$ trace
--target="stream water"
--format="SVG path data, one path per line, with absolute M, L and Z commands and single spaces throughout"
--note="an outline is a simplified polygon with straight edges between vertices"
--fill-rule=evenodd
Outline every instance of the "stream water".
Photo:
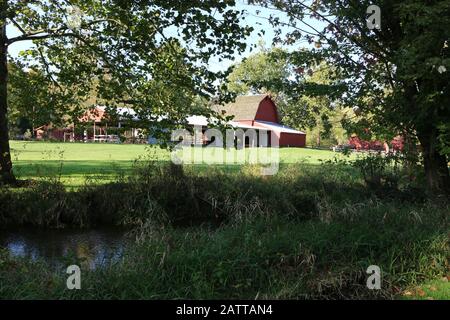
M 93 230 L 75 230 L 71 229 L 55 230 L 22 229 L 10 231 L 0 230 L 0 247 L 9 251 L 12 256 L 31 259 L 35 261 L 40 260 L 46 261 L 50 265 L 57 268 L 66 266 L 74 262 L 80 262 L 86 267 L 93 269 L 104 267 L 113 262 L 120 260 L 123 255 L 128 239 L 124 230 L 113 228 L 104 228 Z

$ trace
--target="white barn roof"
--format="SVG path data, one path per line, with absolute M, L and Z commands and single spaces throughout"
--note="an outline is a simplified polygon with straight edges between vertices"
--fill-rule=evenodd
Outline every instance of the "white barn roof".
M 300 134 L 304 135 L 307 133 L 300 131 L 296 130 L 287 126 L 271 122 L 261 121 L 256 121 L 254 122 L 265 127 L 269 129 L 270 130 L 274 130 L 285 133 Z

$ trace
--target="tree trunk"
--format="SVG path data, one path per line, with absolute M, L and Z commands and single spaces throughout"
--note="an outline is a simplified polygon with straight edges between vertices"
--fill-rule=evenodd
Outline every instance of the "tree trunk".
M 13 174 L 9 140 L 9 133 L 7 113 L 8 109 L 7 92 L 8 75 L 7 54 L 6 18 L 5 16 L 6 6 L 6 1 L 2 1 L 2 8 L 0 24 L 1 31 L 0 32 L 0 182 L 7 183 L 15 183 L 15 178 Z
M 424 133 L 419 133 L 418 137 L 422 147 L 424 165 L 427 184 L 429 190 L 435 194 L 450 193 L 450 176 L 446 156 L 440 154 L 437 145 L 438 140 L 437 137 L 437 129 L 432 129 Z

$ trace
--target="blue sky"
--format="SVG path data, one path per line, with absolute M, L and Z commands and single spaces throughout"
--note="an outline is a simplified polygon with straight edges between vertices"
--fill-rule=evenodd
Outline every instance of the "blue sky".
M 287 17 L 284 13 L 254 5 L 248 5 L 246 0 L 236 0 L 237 4 L 236 8 L 240 10 L 246 10 L 246 19 L 241 23 L 244 25 L 251 25 L 255 30 L 246 40 L 248 45 L 246 51 L 242 56 L 236 55 L 234 61 L 226 61 L 220 62 L 212 60 L 210 68 L 213 70 L 224 70 L 234 63 L 238 63 L 244 58 L 252 54 L 250 49 L 252 45 L 260 43 L 262 41 L 265 45 L 265 47 L 272 47 L 272 41 L 275 35 L 274 30 L 267 19 L 271 14 L 279 17 L 281 21 L 287 21 Z M 320 30 L 324 25 L 315 20 L 307 19 L 307 23 Z M 285 48 L 291 50 L 298 49 L 302 47 L 311 47 L 303 42 L 302 43 Z M 284 26 L 281 30 L 285 33 L 291 30 Z M 264 29 L 265 33 L 262 37 L 258 34 L 261 29 Z M 310 29 L 306 26 L 302 26 L 306 30 Z
M 247 5 L 247 0 L 237 0 L 236 8 L 240 10 L 246 10 L 246 19 L 241 23 L 244 25 L 251 25 L 255 30 L 246 40 L 248 47 L 245 53 L 241 55 L 236 54 L 233 61 L 225 61 L 219 62 L 218 59 L 212 58 L 209 66 L 212 71 L 218 71 L 225 70 L 234 63 L 238 63 L 244 58 L 252 54 L 250 49 L 252 45 L 260 43 L 262 41 L 266 47 L 270 47 L 274 36 L 274 32 L 268 21 L 261 17 L 267 17 L 272 14 L 276 14 L 282 20 L 286 21 L 286 17 L 283 13 L 253 5 Z M 29 49 L 33 44 L 29 41 L 23 41 L 11 45 L 9 49 L 10 54 L 16 58 L 21 51 Z M 7 27 L 8 36 L 11 37 L 16 36 L 20 34 L 17 29 L 11 26 Z M 265 33 L 262 38 L 258 34 L 258 30 L 265 29 Z M 315 26 L 319 26 L 316 21 L 307 21 Z M 303 45 L 294 46 L 289 47 L 289 49 L 297 49 Z M 283 31 L 287 32 L 288 28 L 284 28 Z M 257 11 L 260 11 L 258 18 Z
M 228 61 L 218 62 L 213 60 L 212 65 L 210 66 L 212 70 L 223 70 L 228 68 L 231 64 L 240 62 L 242 59 L 251 55 L 251 48 L 252 46 L 261 42 L 265 43 L 265 47 L 270 47 L 274 36 L 273 28 L 272 28 L 267 20 L 258 16 L 256 11 L 261 10 L 260 15 L 263 17 L 267 17 L 273 12 L 267 9 L 263 8 L 253 5 L 247 5 L 245 0 L 237 0 L 237 4 L 236 8 L 240 10 L 245 10 L 246 12 L 245 16 L 246 16 L 245 20 L 240 24 L 244 25 L 248 25 L 252 26 L 255 30 L 246 40 L 247 46 L 247 50 L 242 56 L 236 55 L 234 61 Z M 261 29 L 265 29 L 265 33 L 261 38 L 258 34 Z

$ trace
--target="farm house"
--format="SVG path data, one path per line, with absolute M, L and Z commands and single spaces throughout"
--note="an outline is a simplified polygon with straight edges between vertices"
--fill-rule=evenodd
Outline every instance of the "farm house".
M 267 95 L 255 95 L 253 96 L 241 96 L 236 99 L 235 103 L 232 103 L 225 106 L 216 106 L 216 111 L 230 116 L 234 116 L 233 122 L 237 124 L 237 127 L 246 129 L 251 128 L 257 130 L 265 130 L 269 132 L 273 132 L 279 140 L 279 147 L 306 147 L 306 134 L 281 124 L 280 116 L 275 102 Z
M 270 136 L 272 132 L 279 141 L 279 147 L 306 147 L 306 134 L 281 124 L 279 113 L 275 102 L 267 95 L 254 95 L 252 96 L 238 96 L 235 102 L 224 106 L 216 105 L 212 107 L 217 113 L 235 117 L 228 124 L 237 129 L 248 130 L 253 129 L 258 133 L 262 132 L 268 134 L 268 146 L 272 146 Z M 102 141 L 104 136 L 108 137 L 107 133 L 108 129 L 107 125 L 104 120 L 108 117 L 103 107 L 97 107 L 99 114 L 90 114 L 85 120 L 87 123 L 92 122 L 94 128 L 99 135 L 93 134 L 94 141 Z M 203 134 L 211 126 L 207 118 L 203 116 L 194 115 L 187 118 L 188 125 L 192 127 L 201 127 Z M 118 110 L 119 119 L 124 112 L 136 117 L 133 110 L 125 109 Z M 203 136 L 198 141 L 192 142 L 195 144 L 205 145 L 211 142 Z M 129 129 L 130 136 L 137 138 L 139 129 Z M 159 140 L 149 135 L 148 140 L 148 144 L 157 144 Z M 259 139 L 255 142 L 259 146 Z M 121 127 L 120 120 L 117 126 Z M 247 147 L 250 143 L 246 141 Z
M 228 124 L 235 129 L 254 130 L 258 136 L 252 141 L 246 136 L 245 146 L 251 146 L 261 145 L 261 134 L 267 134 L 267 146 L 275 145 L 271 140 L 272 133 L 277 138 L 279 147 L 306 147 L 306 134 L 281 124 L 279 113 L 275 102 L 267 95 L 255 95 L 251 96 L 239 96 L 235 102 L 224 106 L 216 105 L 212 107 L 217 113 L 235 117 Z M 111 117 L 105 107 L 97 106 L 84 113 L 77 124 L 64 129 L 51 129 L 40 128 L 43 132 L 37 132 L 38 139 L 45 136 L 62 141 L 107 142 L 120 142 L 119 132 L 127 122 L 126 130 L 123 134 L 122 140 L 129 143 L 141 143 L 158 144 L 158 140 L 150 135 L 146 140 L 141 135 L 142 130 L 137 128 L 138 118 L 135 112 L 128 108 L 118 108 L 117 116 Z M 204 134 L 212 126 L 205 116 L 194 115 L 187 118 L 188 125 L 192 127 L 201 127 Z M 211 143 L 203 134 L 197 141 L 193 141 L 193 144 L 204 145 Z
M 136 113 L 131 108 L 117 108 L 117 115 L 111 116 L 105 107 L 101 106 L 96 106 L 96 107 L 86 112 L 79 120 L 80 124 L 84 127 L 82 134 L 79 134 L 77 140 L 82 140 L 86 142 L 120 142 L 119 133 L 126 123 L 133 122 L 138 120 Z M 142 143 L 147 140 L 141 138 L 141 130 L 137 128 L 131 128 L 127 125 L 125 130 L 122 134 L 122 138 L 129 143 Z
M 268 136 L 268 146 L 272 146 L 270 135 L 274 134 L 278 139 L 280 147 L 306 147 L 306 134 L 281 124 L 279 113 L 275 102 L 267 95 L 254 95 L 252 96 L 238 96 L 235 102 L 224 106 L 219 105 L 213 106 L 214 111 L 225 116 L 234 116 L 233 120 L 227 123 L 236 129 L 241 129 L 245 131 L 251 129 L 258 133 L 255 145 L 260 145 L 259 138 L 259 133 L 266 133 Z M 208 119 L 203 116 L 192 116 L 187 119 L 190 126 L 202 127 L 204 133 L 209 127 Z M 208 144 L 207 139 L 201 139 L 195 142 L 199 144 Z M 248 136 L 245 143 L 248 147 L 251 143 Z

